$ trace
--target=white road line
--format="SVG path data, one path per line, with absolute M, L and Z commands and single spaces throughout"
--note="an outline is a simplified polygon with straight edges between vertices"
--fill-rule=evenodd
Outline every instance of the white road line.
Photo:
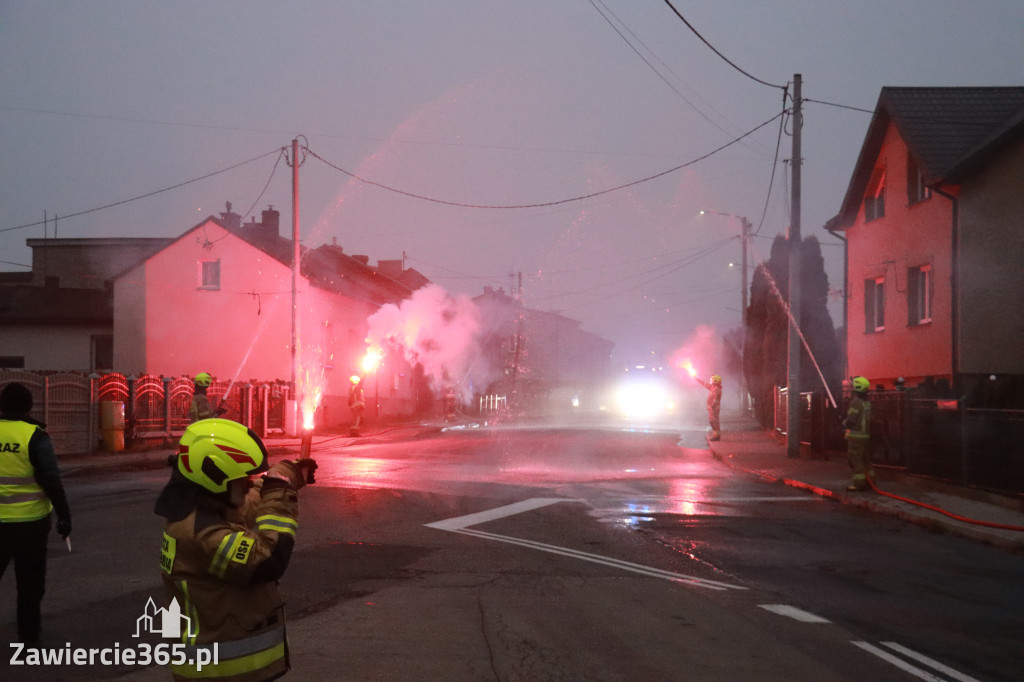
M 533 510 L 556 503 L 577 501 L 570 498 L 532 498 L 523 501 L 485 511 L 426 524 L 426 526 L 442 530 L 455 531 L 466 527 Z
M 766 610 L 801 622 L 812 623 L 829 623 L 830 621 L 814 614 L 785 604 L 763 604 L 758 606 Z
M 689 584 L 715 590 L 746 590 L 746 587 L 701 578 L 645 566 L 626 561 L 534 541 L 468 529 L 469 526 L 540 508 L 554 503 L 578 501 L 568 498 L 534 498 L 482 512 L 425 524 L 428 527 L 516 545 L 590 562 L 613 567 L 640 574 Z
M 851 643 L 883 660 L 920 679 L 932 682 L 948 682 L 943 678 L 935 675 L 927 671 L 912 665 L 893 655 L 866 642 L 860 641 L 852 641 Z
M 952 678 L 961 682 L 980 682 L 977 679 L 960 672 L 933 659 L 894 642 L 881 642 L 882 645 L 902 654 Z

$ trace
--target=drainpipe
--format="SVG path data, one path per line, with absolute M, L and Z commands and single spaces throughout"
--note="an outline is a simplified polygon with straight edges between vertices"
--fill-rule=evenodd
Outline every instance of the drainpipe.
M 951 290 L 951 358 L 952 384 L 953 394 L 958 397 L 962 395 L 962 379 L 960 371 L 959 330 L 960 319 L 959 312 L 959 225 L 959 201 L 957 197 L 944 191 L 936 185 L 931 188 L 936 193 L 950 200 L 952 205 L 951 246 L 951 272 L 950 276 Z

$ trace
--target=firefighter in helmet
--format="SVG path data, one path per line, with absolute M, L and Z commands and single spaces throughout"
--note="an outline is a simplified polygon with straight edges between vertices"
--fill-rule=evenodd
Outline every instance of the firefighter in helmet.
M 704 380 L 694 377 L 697 381 L 709 391 L 707 401 L 707 409 L 709 421 L 708 440 L 713 441 L 721 441 L 720 413 L 722 393 L 723 389 L 722 384 L 722 379 L 720 375 L 712 375 L 707 383 Z
M 207 395 L 207 390 L 212 384 L 213 380 L 211 375 L 206 372 L 201 372 L 194 377 L 194 391 L 189 414 L 191 423 L 204 419 L 222 416 L 227 411 L 225 407 L 221 406 L 216 409 L 213 409 Z
M 298 491 L 310 478 L 317 465 L 313 459 L 285 460 L 269 466 L 267 449 L 259 436 L 245 426 L 229 420 L 213 418 L 190 424 L 180 440 L 179 453 L 169 460 L 174 468 L 156 503 L 154 512 L 166 520 L 161 553 L 162 577 L 170 611 L 181 614 L 182 641 L 187 647 L 208 650 L 200 675 L 205 679 L 228 679 L 239 682 L 277 679 L 289 669 L 283 605 L 277 582 L 287 567 L 294 547 L 298 512 Z M 171 671 L 177 681 L 199 677 L 196 663 L 201 657 L 195 650 L 184 663 L 171 662 Z M 249 478 L 257 474 L 265 474 L 256 482 Z M 219 652 L 216 665 L 211 650 Z
M 864 376 L 853 377 L 852 384 L 854 394 L 842 423 L 845 429 L 844 436 L 848 444 L 848 461 L 853 472 L 852 482 L 847 488 L 851 491 L 861 491 L 870 488 L 869 479 L 873 480 L 875 476 L 871 463 L 870 440 L 871 404 L 867 399 L 870 383 Z
M 350 386 L 348 400 L 348 405 L 353 416 L 353 420 L 350 430 L 350 435 L 356 436 L 360 435 L 360 428 L 365 407 L 364 394 L 361 377 L 353 374 L 350 378 Z

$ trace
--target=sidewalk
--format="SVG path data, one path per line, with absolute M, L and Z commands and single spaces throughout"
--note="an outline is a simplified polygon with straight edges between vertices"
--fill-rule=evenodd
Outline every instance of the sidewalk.
M 786 444 L 752 421 L 734 415 L 731 420 L 726 414 L 722 426 L 722 440 L 708 443 L 715 457 L 735 469 L 810 491 L 843 503 L 898 517 L 934 530 L 963 536 L 1015 551 L 1024 551 L 1024 498 L 1002 495 L 908 474 L 896 469 L 876 467 L 876 491 L 852 492 L 846 489 L 851 482 L 851 472 L 844 455 L 832 455 L 830 459 L 788 458 Z M 910 500 L 939 509 L 958 518 L 914 504 Z M 885 494 L 898 496 L 906 500 L 895 499 Z

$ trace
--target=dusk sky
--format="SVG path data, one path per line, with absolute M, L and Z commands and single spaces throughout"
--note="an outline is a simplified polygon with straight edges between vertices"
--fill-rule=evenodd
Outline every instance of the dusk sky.
M 814 0 L 673 0 L 673 5 L 721 56 L 704 43 L 662 0 L 324 0 L 268 1 L 2 0 L 0 9 L 0 271 L 26 271 L 32 260 L 25 240 L 55 235 L 59 237 L 177 237 L 230 202 L 248 220 L 270 204 L 281 211 L 283 233 L 291 228 L 291 170 L 277 152 L 298 136 L 311 152 L 300 166 L 301 236 L 307 247 L 335 241 L 349 253 L 399 260 L 455 294 L 477 295 L 487 286 L 508 290 L 521 272 L 525 306 L 560 312 L 616 344 L 615 357 L 625 363 L 673 351 L 704 323 L 723 333 L 740 323 L 739 215 L 755 225 L 752 259 L 766 258 L 772 238 L 789 226 L 791 125 L 779 135 L 784 87 L 802 73 L 804 105 L 802 233 L 820 238 L 834 295 L 830 307 L 839 325 L 842 248 L 822 227 L 838 211 L 871 117 L 882 86 L 1024 86 L 1024 3 L 1019 0 L 861 0 L 843 3 Z

